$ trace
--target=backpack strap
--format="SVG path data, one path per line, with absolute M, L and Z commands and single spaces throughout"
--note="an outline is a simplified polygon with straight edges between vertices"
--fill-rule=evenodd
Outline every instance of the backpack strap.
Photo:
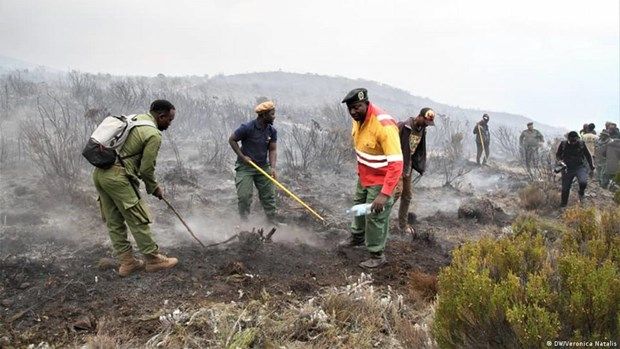
M 140 153 L 135 153 L 130 155 L 124 156 L 122 156 L 118 155 L 118 156 L 120 160 L 124 160 L 138 155 L 142 153 L 143 152 L 138 152 Z
M 134 122 L 133 123 L 133 127 L 142 126 L 149 126 L 157 128 L 156 127 L 156 126 L 152 121 L 148 120 L 138 120 Z
M 143 126 L 148 126 L 156 128 L 156 126 L 152 121 L 148 120 L 138 120 L 132 123 L 132 129 L 136 127 Z M 143 152 L 139 152 L 137 153 L 125 156 L 122 156 L 118 155 L 119 159 L 122 160 L 133 157 L 142 153 Z

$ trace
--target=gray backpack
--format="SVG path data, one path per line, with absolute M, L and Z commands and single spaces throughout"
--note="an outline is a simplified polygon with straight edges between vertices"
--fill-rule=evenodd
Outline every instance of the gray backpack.
M 111 167 L 116 161 L 120 157 L 117 152 L 124 144 L 130 132 L 134 127 L 141 126 L 157 127 L 151 120 L 137 120 L 137 114 L 126 116 L 109 116 L 105 118 L 95 130 L 81 153 L 91 164 L 99 168 L 106 169 Z

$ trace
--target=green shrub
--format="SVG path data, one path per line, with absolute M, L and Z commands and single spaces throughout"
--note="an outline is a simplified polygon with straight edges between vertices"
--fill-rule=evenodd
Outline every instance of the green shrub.
M 439 346 L 447 348 L 474 347 L 546 347 L 547 340 L 591 340 L 616 339 L 619 333 L 620 291 L 620 215 L 617 209 L 601 212 L 595 209 L 576 208 L 566 211 L 561 224 L 531 216 L 519 217 L 513 225 L 513 235 L 497 240 L 489 238 L 466 244 L 454 251 L 451 265 L 440 272 L 438 283 L 439 290 L 433 332 Z

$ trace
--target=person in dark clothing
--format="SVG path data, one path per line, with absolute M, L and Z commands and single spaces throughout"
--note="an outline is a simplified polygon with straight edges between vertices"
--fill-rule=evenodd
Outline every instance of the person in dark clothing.
M 404 121 L 398 123 L 400 143 L 403 154 L 403 171 L 395 192 L 395 202 L 400 198 L 401 200 L 399 208 L 398 218 L 399 232 L 413 235 L 414 229 L 408 223 L 408 215 L 410 203 L 412 199 L 412 176 L 413 170 L 417 171 L 421 176 L 424 173 L 426 164 L 426 128 L 434 125 L 435 112 L 430 108 L 422 108 L 417 117 L 411 117 Z
M 585 160 L 589 166 L 590 170 L 593 171 L 594 167 L 591 155 L 584 142 L 579 139 L 579 134 L 575 131 L 570 131 L 567 136 L 567 140 L 561 142 L 558 148 L 556 155 L 556 160 L 563 162 L 566 166 L 562 173 L 561 207 L 566 207 L 573 180 L 576 176 L 579 184 L 579 200 L 583 201 L 585 190 L 587 186 L 588 170 L 584 161 Z
M 489 157 L 490 149 L 489 151 L 490 139 L 490 134 L 488 124 L 489 118 L 489 114 L 484 114 L 482 120 L 477 123 L 476 124 L 473 131 L 475 138 L 477 149 L 476 163 L 480 166 L 480 159 L 483 152 L 486 154 L 482 163 L 484 165 L 487 161 Z

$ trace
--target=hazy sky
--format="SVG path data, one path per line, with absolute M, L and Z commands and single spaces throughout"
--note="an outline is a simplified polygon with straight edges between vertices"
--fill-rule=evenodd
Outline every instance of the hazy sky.
M 515 1 L 418 1 L 370 1 L 292 1 L 253 0 L 189 1 L 70 0 L 54 1 L 0 0 L 0 54 L 61 69 L 143 75 L 227 74 L 278 70 L 324 74 L 377 80 L 447 104 L 519 113 L 543 122 L 575 129 L 587 121 L 597 122 L 598 130 L 604 120 L 620 120 L 620 9 L 618 0 L 564 1 L 523 0 Z

